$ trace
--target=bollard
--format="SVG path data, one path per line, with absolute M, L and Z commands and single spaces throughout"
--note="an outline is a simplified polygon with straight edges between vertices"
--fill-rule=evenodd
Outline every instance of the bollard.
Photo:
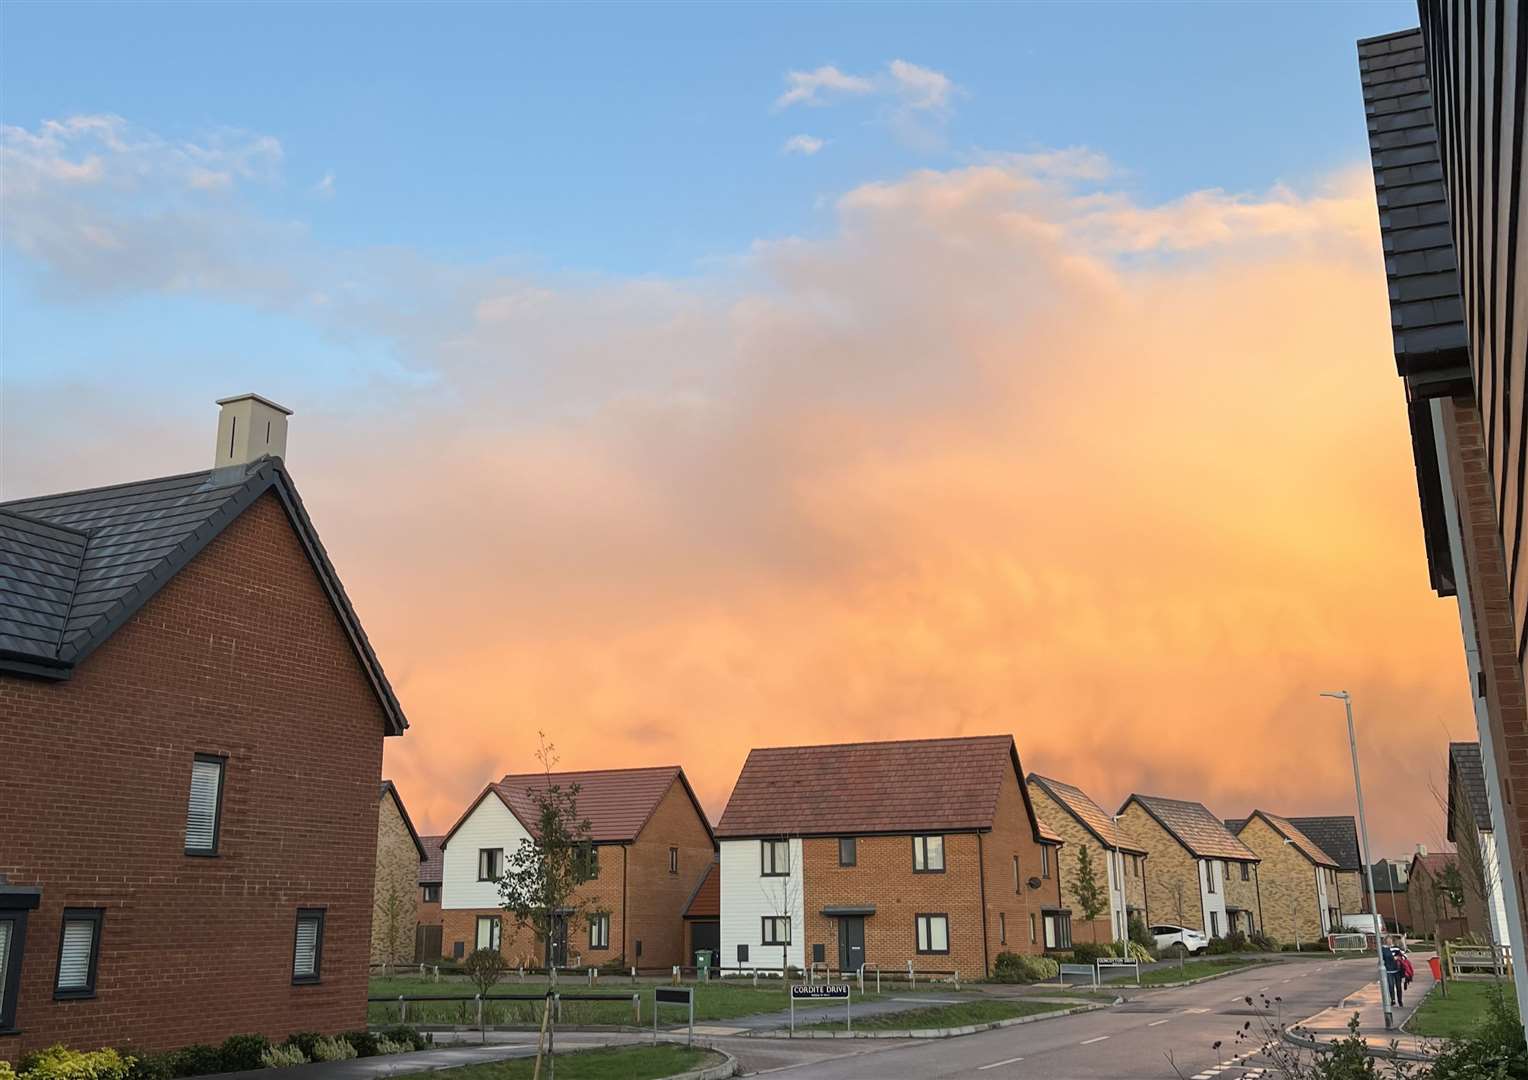
M 586 982 L 588 986 L 593 987 L 593 969 L 589 969 L 586 973 Z
M 400 1010 L 400 1023 L 407 1023 L 407 1003 L 404 996 L 400 995 L 398 999 Z
M 641 1027 L 640 1008 L 640 994 L 635 992 L 632 996 L 633 1014 L 633 1025 L 637 1027 Z
M 681 978 L 680 965 L 675 964 L 672 968 L 671 977 L 671 984 L 677 986 L 681 984 Z
M 481 994 L 476 994 L 474 998 L 476 1005 L 477 1023 L 481 1029 L 483 1018 L 482 1012 L 483 1004 Z
M 426 966 L 422 961 L 419 965 L 419 974 L 421 978 L 426 977 Z
M 440 968 L 438 964 L 433 966 L 433 980 L 436 984 L 440 982 Z
M 754 967 L 753 972 L 753 986 L 756 990 L 758 986 L 758 969 Z
M 859 989 L 862 995 L 863 995 L 865 989 L 864 978 L 864 966 L 862 963 L 858 970 L 858 977 Z
M 637 981 L 637 969 L 635 965 L 633 965 L 630 970 L 630 976 L 632 984 L 635 985 Z
M 913 963 L 910 959 L 908 962 L 908 968 L 909 984 L 911 988 L 915 983 L 915 973 Z
M 522 962 L 518 969 L 518 981 L 523 983 L 525 978 L 524 965 Z
M 960 988 L 960 979 L 958 969 L 954 972 L 954 985 L 957 992 Z

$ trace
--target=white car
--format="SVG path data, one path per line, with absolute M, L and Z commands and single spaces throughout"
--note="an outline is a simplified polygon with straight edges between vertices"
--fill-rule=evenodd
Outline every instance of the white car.
M 1202 953 L 1209 946 L 1209 938 L 1203 933 L 1197 930 L 1169 924 L 1161 924 L 1150 927 L 1150 931 L 1154 936 L 1159 953 L 1176 943 L 1181 943 L 1190 954 Z

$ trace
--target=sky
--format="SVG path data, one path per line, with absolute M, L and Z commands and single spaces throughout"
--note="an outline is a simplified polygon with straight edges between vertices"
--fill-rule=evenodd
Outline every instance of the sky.
M 385 762 L 422 831 L 445 831 L 486 781 L 529 766 L 542 729 L 569 768 L 681 763 L 716 818 L 750 746 L 1008 732 L 1026 767 L 1080 784 L 1106 806 L 1135 791 L 1202 800 L 1221 815 L 1351 813 L 1352 789 L 1341 707 L 1317 694 L 1344 686 L 1354 694 L 1376 851 L 1396 855 L 1440 840 L 1446 741 L 1473 732 L 1456 606 L 1429 592 L 1401 387 L 1396 377 L 1353 42 L 1416 23 L 1413 5 L 97 5 L 8 3 L 0 19 L 0 498 L 206 467 L 219 397 L 253 389 L 294 409 L 287 461 L 413 724 Z

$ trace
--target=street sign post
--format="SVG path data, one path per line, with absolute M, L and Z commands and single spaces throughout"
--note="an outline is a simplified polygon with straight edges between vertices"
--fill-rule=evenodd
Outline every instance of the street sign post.
M 694 1009 L 693 987 L 666 987 L 660 986 L 655 988 L 653 1042 L 656 1046 L 658 1039 L 658 1020 L 659 1006 L 665 1004 L 688 1006 L 688 1025 L 687 1046 L 693 1045 Z
M 795 1001 L 799 999 L 843 999 L 845 1003 L 846 1031 L 852 1031 L 851 998 L 851 988 L 848 983 L 836 984 L 827 983 L 813 985 L 799 984 L 790 986 L 790 1029 L 793 1036 L 795 1025 Z

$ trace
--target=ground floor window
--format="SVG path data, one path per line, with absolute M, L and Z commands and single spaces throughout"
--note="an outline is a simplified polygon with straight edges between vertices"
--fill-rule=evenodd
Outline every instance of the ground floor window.
M 1029 939 L 1031 944 L 1037 943 L 1037 928 L 1036 917 L 1034 913 L 1029 913 Z
M 7 889 L 0 886 L 0 1032 L 14 1031 L 20 983 L 20 972 L 25 941 L 28 915 L 40 901 L 40 894 L 32 889 Z
M 946 914 L 920 914 L 915 917 L 917 942 L 917 952 L 923 954 L 947 954 L 949 950 L 948 919 Z
M 1049 950 L 1070 949 L 1072 944 L 1071 916 L 1069 912 L 1047 912 L 1043 914 L 1044 936 L 1044 947 Z
M 999 944 L 1006 944 L 1006 915 L 1003 913 L 999 913 Z
M 479 916 L 476 921 L 476 938 L 475 949 L 486 949 L 499 950 L 501 945 L 501 919 L 497 916 Z
M 787 916 L 764 916 L 762 920 L 762 936 L 761 940 L 763 945 L 786 945 L 790 944 L 791 919 Z
M 104 911 L 99 908 L 66 908 L 63 917 L 54 998 L 77 998 L 94 996 L 101 930 Z
M 1217 938 L 1221 936 L 1220 919 L 1218 910 L 1209 912 L 1210 932 L 1210 936 Z
M 320 981 L 325 909 L 299 909 L 297 913 L 293 957 L 293 983 L 315 983 Z
M 590 932 L 589 945 L 590 949 L 607 949 L 609 945 L 610 915 L 606 913 L 602 913 L 589 916 L 589 928 Z

